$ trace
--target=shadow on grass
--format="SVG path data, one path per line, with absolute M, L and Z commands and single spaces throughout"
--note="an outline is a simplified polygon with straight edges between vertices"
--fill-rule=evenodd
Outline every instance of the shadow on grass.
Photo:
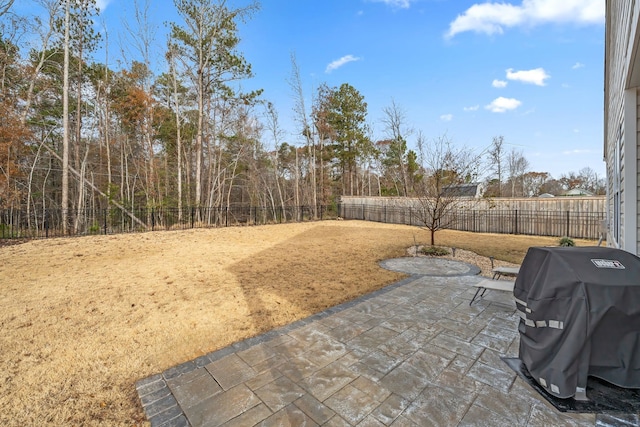
M 377 263 L 381 260 L 401 255 L 413 238 L 413 233 L 395 230 L 363 227 L 357 228 L 337 227 L 320 225 L 233 266 L 229 269 L 237 279 L 250 312 L 251 320 L 257 332 L 261 333 L 306 317 L 373 291 L 401 279 L 404 275 L 382 269 Z

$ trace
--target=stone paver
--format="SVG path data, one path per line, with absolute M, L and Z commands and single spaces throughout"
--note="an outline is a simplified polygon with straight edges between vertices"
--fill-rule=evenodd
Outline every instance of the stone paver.
M 391 270 L 412 274 L 417 274 L 431 276 L 450 276 L 471 275 L 478 274 L 480 271 L 477 266 L 461 262 L 454 261 L 446 259 L 417 257 L 407 257 L 385 260 L 380 263 L 384 268 Z M 430 261 L 425 262 L 425 258 Z
M 480 280 L 474 267 L 460 262 L 419 257 L 388 260 L 380 263 L 386 268 L 409 273 L 413 276 L 373 293 L 287 326 L 230 346 L 137 382 L 136 386 L 141 403 L 152 426 L 194 426 L 199 427 L 278 426 L 395 427 L 437 425 L 448 426 L 544 426 L 548 425 L 579 426 L 640 426 L 640 416 L 636 414 L 603 415 L 559 413 L 518 377 L 499 357 L 517 357 L 519 337 L 517 329 L 518 318 L 512 296 L 503 292 L 492 292 L 472 306 L 468 305 L 475 291 L 471 285 Z

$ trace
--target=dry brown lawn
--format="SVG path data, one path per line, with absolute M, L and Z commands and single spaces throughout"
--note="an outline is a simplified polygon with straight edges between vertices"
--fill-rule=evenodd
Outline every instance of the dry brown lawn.
M 399 280 L 403 275 L 381 269 L 376 262 L 386 258 L 403 256 L 410 245 L 428 241 L 428 233 L 413 227 L 353 221 L 329 221 L 325 222 L 42 240 L 0 248 L 0 426 L 48 425 L 142 425 L 146 423 L 134 386 L 135 381 L 251 336 L 291 322 Z M 520 236 L 488 235 L 443 231 L 435 235 L 437 244 L 461 248 L 519 263 L 530 245 L 556 245 L 558 240 Z

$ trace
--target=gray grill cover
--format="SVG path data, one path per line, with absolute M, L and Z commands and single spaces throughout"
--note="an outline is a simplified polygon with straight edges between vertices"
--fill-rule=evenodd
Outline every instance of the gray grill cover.
M 640 258 L 622 250 L 600 247 L 531 247 L 525 257 L 515 284 L 514 294 L 521 319 L 519 326 L 520 338 L 519 357 L 535 380 L 555 397 L 568 398 L 586 390 L 587 375 L 595 376 L 618 386 L 628 388 L 640 388 Z

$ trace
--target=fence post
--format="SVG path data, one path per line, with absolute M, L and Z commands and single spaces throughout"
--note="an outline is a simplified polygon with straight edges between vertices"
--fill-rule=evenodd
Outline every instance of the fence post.
M 152 208 L 151 215 L 151 219 L 152 231 L 154 231 L 155 223 L 155 212 L 154 208 Z
M 472 226 L 473 232 L 476 232 L 476 212 L 474 209 L 472 212 Z
M 366 220 L 365 209 L 365 205 L 363 202 L 362 206 L 363 214 L 363 220 Z
M 570 212 L 571 211 L 567 210 L 566 215 L 566 236 L 568 237 L 571 235 L 569 234 L 570 228 Z
M 108 209 L 104 208 L 106 209 L 103 209 L 103 214 L 104 218 L 103 222 L 104 234 L 107 235 L 107 221 Z
M 515 233 L 517 236 L 518 232 L 518 211 L 516 208 L 515 213 Z
M 194 228 L 194 223 L 195 211 L 195 207 L 192 207 L 191 210 L 191 228 Z

